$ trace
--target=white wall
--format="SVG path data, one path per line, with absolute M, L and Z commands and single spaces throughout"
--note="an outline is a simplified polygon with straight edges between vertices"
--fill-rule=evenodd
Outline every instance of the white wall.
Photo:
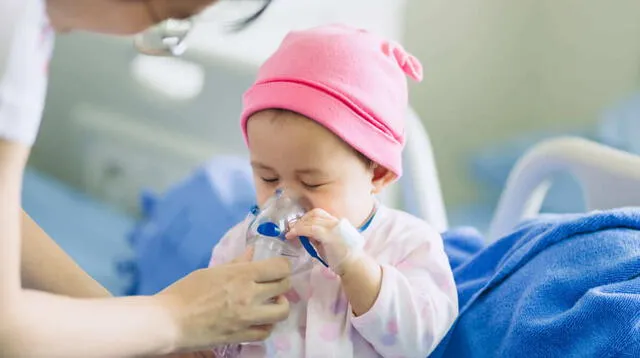
M 465 171 L 465 160 L 475 149 L 517 133 L 544 127 L 568 127 L 593 123 L 603 107 L 636 88 L 640 63 L 640 0 L 603 1 L 599 0 L 469 0 L 463 1 L 422 0 L 408 2 L 406 43 L 408 49 L 422 60 L 426 68 L 425 82 L 413 87 L 412 100 L 415 108 L 425 120 L 433 141 L 446 199 L 449 204 L 474 198 L 475 190 Z

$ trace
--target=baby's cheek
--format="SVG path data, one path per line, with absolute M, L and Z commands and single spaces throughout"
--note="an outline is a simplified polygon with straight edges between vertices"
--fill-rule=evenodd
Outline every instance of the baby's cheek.
M 305 194 L 304 198 L 305 204 L 306 209 L 310 210 L 311 209 L 318 208 L 323 210 L 327 212 L 332 215 L 333 207 L 332 198 L 328 195 L 323 193 L 315 192 L 310 192 Z
M 371 206 L 371 195 L 365 195 L 367 183 L 354 181 L 352 185 L 347 185 L 343 183 L 332 184 L 326 188 L 313 193 L 309 193 L 308 198 L 312 208 L 318 208 L 322 209 L 332 216 L 338 219 L 347 219 L 356 227 L 370 214 Z
M 336 193 L 331 191 L 322 191 L 324 192 L 312 193 L 307 197 L 309 203 L 310 208 L 317 208 L 321 209 L 325 211 L 330 215 L 338 219 L 348 217 L 349 212 L 345 209 L 347 208 L 345 201 L 345 198 L 342 197 L 340 193 Z
M 370 189 L 370 182 L 359 180 L 357 181 L 352 181 L 348 190 L 345 190 L 342 197 L 340 209 L 344 214 L 341 218 L 347 218 L 356 228 L 370 215 L 373 202 L 373 195 Z

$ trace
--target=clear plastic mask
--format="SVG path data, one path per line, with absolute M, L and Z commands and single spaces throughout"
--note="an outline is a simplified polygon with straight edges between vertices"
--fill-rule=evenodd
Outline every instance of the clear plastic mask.
M 255 215 L 247 231 L 247 245 L 254 246 L 254 260 L 260 260 L 282 256 L 287 257 L 292 265 L 293 273 L 305 272 L 313 267 L 313 258 L 304 246 L 297 240 L 286 240 L 285 236 L 296 221 L 304 215 L 306 211 L 297 198 L 288 194 L 283 190 L 279 189 L 262 207 Z

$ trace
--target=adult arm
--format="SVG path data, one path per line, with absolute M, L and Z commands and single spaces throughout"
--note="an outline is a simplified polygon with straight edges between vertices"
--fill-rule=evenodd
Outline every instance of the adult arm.
M 78 299 L 22 289 L 20 279 L 20 204 L 21 168 L 24 164 L 28 151 L 25 147 L 0 140 L 0 223 L 0 301 L 0 356 L 21 357 L 49 357 L 53 356 L 82 357 L 102 356 L 121 357 L 161 354 L 182 348 L 195 349 L 214 344 L 264 339 L 270 330 L 259 324 L 268 324 L 284 318 L 287 313 L 286 301 L 270 305 L 261 304 L 269 298 L 288 290 L 288 282 L 279 279 L 286 277 L 289 267 L 283 260 L 251 264 L 243 263 L 196 271 L 157 296 L 143 297 L 96 299 Z
M 22 225 L 22 250 L 21 269 L 22 287 L 67 296 L 81 298 L 98 298 L 111 296 L 110 292 L 89 275 L 66 254 L 25 212 L 21 211 Z
M 236 264 L 195 272 L 157 296 L 143 297 L 96 299 L 79 299 L 59 296 L 22 288 L 20 278 L 20 200 L 21 168 L 26 160 L 28 148 L 0 140 L 0 247 L 0 349 L 0 356 L 21 357 L 49 357 L 53 356 L 82 357 L 104 356 L 121 357 L 161 354 L 185 347 L 192 349 L 219 343 L 258 340 L 266 337 L 268 330 L 258 325 L 272 323 L 287 316 L 286 302 L 270 305 L 259 303 L 288 290 L 288 282 L 278 280 L 287 275 L 288 266 L 284 260 L 252 264 Z M 279 283 L 259 284 L 274 281 Z M 259 274 L 270 271 L 270 275 Z
M 265 339 L 269 329 L 259 326 L 251 327 L 251 323 L 270 323 L 286 317 L 285 303 L 281 302 L 277 305 L 264 305 L 258 313 L 252 306 L 287 289 L 287 285 L 283 281 L 281 289 L 265 290 L 254 300 L 250 294 L 238 294 L 241 290 L 246 292 L 258 286 L 255 282 L 268 282 L 278 278 L 273 275 L 247 280 L 251 276 L 260 272 L 273 271 L 273 265 L 280 266 L 283 272 L 288 271 L 288 266 L 281 261 L 266 262 L 261 266 L 242 264 L 198 271 L 179 282 L 158 296 L 102 299 L 78 299 L 58 296 L 20 288 L 17 261 L 19 246 L 6 239 L 9 231 L 18 232 L 20 227 L 16 225 L 4 225 L 0 228 L 1 262 L 0 290 L 2 299 L 0 306 L 0 356 L 22 357 L 54 356 L 77 357 L 107 356 L 120 357 L 161 354 L 185 347 L 192 349 L 214 344 Z M 9 224 L 11 211 L 17 224 L 20 216 L 20 210 L 6 210 L 12 207 L 7 200 L 0 200 L 4 204 L 0 208 L 0 220 Z M 6 192 L 7 175 L 1 175 L 0 192 Z M 0 156 L 6 156 L 6 143 L 0 144 Z M 19 197 L 15 194 L 13 202 L 17 204 Z M 15 179 L 13 186 L 19 186 L 20 181 Z M 210 302 L 206 305 L 201 305 L 201 300 Z M 13 261 L 13 266 L 5 264 Z M 13 260 L 9 252 L 15 255 Z M 228 296 L 228 292 L 236 292 Z
M 288 303 L 282 299 L 270 304 L 269 299 L 288 291 L 289 266 L 286 260 L 273 260 L 260 263 L 237 263 L 194 272 L 156 296 L 119 298 L 87 299 L 74 298 L 23 288 L 21 279 L 22 215 L 20 199 L 23 172 L 39 122 L 46 84 L 45 61 L 39 62 L 42 56 L 43 23 L 42 18 L 34 15 L 44 11 L 40 1 L 1 0 L 0 8 L 0 356 L 17 357 L 90 357 L 95 356 L 124 357 L 157 355 L 173 351 L 197 349 L 212 345 L 264 339 L 269 333 L 272 324 L 285 318 L 288 312 Z

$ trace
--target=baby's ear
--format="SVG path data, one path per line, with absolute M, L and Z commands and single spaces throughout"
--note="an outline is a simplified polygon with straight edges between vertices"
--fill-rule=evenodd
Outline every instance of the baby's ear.
M 397 179 L 397 175 L 386 168 L 381 166 L 377 164 L 373 164 L 372 191 L 375 195 L 379 193 L 385 188 Z

